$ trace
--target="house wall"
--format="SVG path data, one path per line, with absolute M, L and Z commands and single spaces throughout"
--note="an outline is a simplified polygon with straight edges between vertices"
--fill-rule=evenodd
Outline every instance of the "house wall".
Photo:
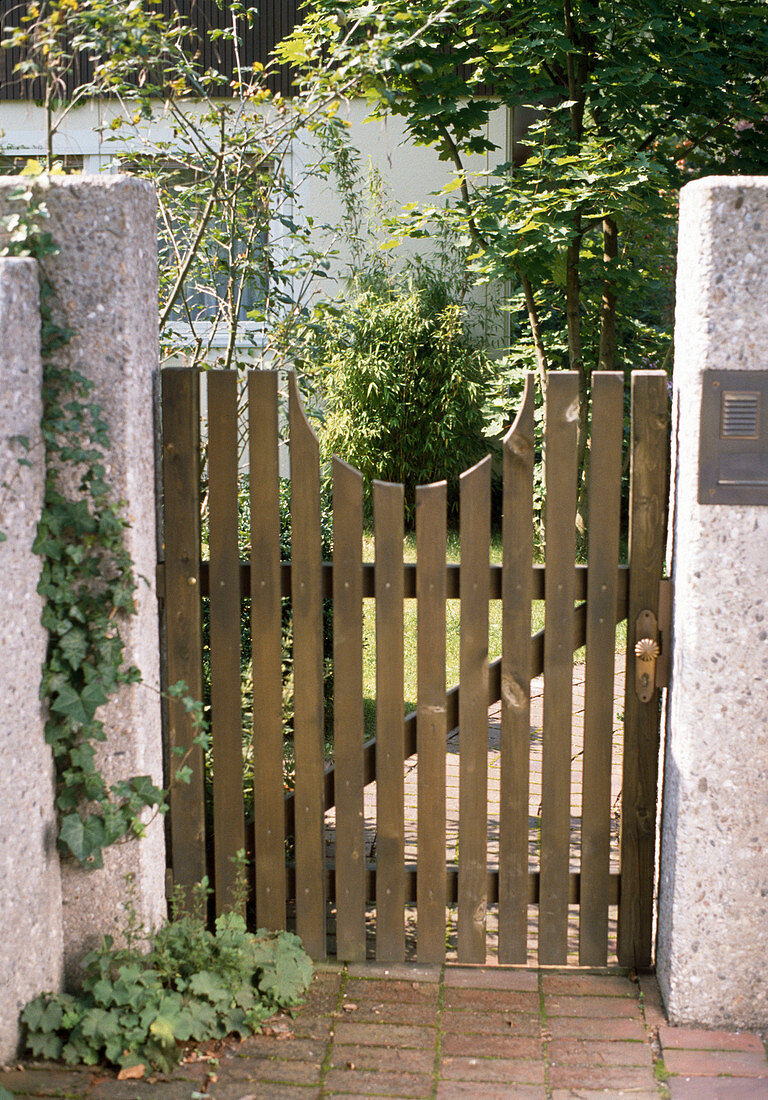
M 394 213 L 407 203 L 441 202 L 436 196 L 452 177 L 451 166 L 439 160 L 434 150 L 417 146 L 408 139 L 403 119 L 370 120 L 368 106 L 363 100 L 352 100 L 343 105 L 339 114 L 348 122 L 350 141 L 360 152 L 364 172 L 369 166 L 382 174 Z M 53 139 L 56 156 L 81 158 L 83 172 L 115 171 L 120 154 L 137 146 L 108 128 L 117 111 L 116 105 L 96 100 L 72 110 Z M 298 194 L 298 214 L 321 226 L 334 226 L 341 220 L 342 206 L 333 180 L 322 180 L 307 173 L 319 156 L 319 148 L 308 139 L 294 141 L 287 165 Z M 46 145 L 45 111 L 28 101 L 0 102 L 0 146 L 6 155 L 43 157 Z M 491 115 L 486 136 L 498 147 L 498 152 L 472 158 L 466 163 L 470 173 L 487 173 L 498 163 L 513 160 L 514 144 L 519 142 L 525 120 L 520 116 L 512 127 L 507 109 L 501 107 Z M 491 348 L 501 348 L 505 342 L 505 315 L 498 310 L 506 288 L 497 284 L 475 288 L 473 297 L 478 309 L 477 330 Z M 337 276 L 348 271 L 350 255 L 342 240 L 330 232 L 319 230 L 317 239 L 334 255 L 329 258 L 331 275 Z M 418 255 L 428 260 L 436 248 L 428 240 L 404 241 L 393 254 L 393 262 Z M 172 139 L 172 130 L 161 118 L 151 129 L 151 137 L 159 142 Z M 317 284 L 317 294 L 330 293 L 327 279 Z

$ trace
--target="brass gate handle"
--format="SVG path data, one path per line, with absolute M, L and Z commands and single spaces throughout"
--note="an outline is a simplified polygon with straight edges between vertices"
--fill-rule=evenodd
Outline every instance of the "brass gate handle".
M 660 648 L 657 640 L 658 630 L 656 617 L 651 611 L 645 610 L 639 616 L 636 625 L 636 635 L 638 639 L 634 648 L 635 656 L 635 690 L 640 702 L 648 702 L 652 699 L 655 688 L 655 679 L 656 661 L 660 654 Z

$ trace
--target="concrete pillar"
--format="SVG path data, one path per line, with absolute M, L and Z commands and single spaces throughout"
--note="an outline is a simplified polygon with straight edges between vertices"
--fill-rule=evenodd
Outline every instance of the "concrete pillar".
M 36 593 L 42 561 L 31 551 L 43 502 L 45 464 L 41 434 L 41 382 L 39 293 L 36 263 L 27 259 L 0 259 L 0 533 L 0 568 L 4 609 L 0 653 L 0 918 L 0 1065 L 17 1055 L 19 1012 L 26 1002 L 42 991 L 60 988 L 62 975 L 61 886 L 57 850 L 52 754 L 44 739 L 44 713 L 39 698 L 40 674 L 46 651 L 47 635 L 41 624 L 42 598 Z
M 153 383 L 158 367 L 156 208 L 154 190 L 148 182 L 120 175 L 45 177 L 33 186 L 48 208 L 49 218 L 45 224 L 60 252 L 41 261 L 54 292 L 51 302 L 53 320 L 71 329 L 71 339 L 56 355 L 62 364 L 76 369 L 93 382 L 92 400 L 101 405 L 110 432 L 111 450 L 105 464 L 116 498 L 125 500 L 126 540 L 139 584 L 135 594 L 138 614 L 122 623 L 126 662 L 139 667 L 144 683 L 125 687 L 101 712 L 108 738 L 96 756 L 107 783 L 137 775 L 150 775 L 159 786 L 163 783 L 160 713 L 157 607 L 155 586 L 156 548 L 153 411 Z M 149 825 L 145 839 L 119 843 L 106 850 L 103 870 L 87 871 L 68 858 L 62 861 L 65 972 L 68 982 L 77 977 L 79 959 L 108 933 L 116 935 L 125 922 L 125 874 L 135 875 L 137 912 L 147 926 L 155 926 L 166 916 L 164 828 L 159 816 Z M 0 214 L 15 208 L 9 197 L 19 180 L 0 179 Z
M 674 1023 L 761 1028 L 768 1026 L 768 617 L 768 504 L 698 504 L 702 372 L 713 370 L 751 372 L 768 370 L 768 178 L 714 178 L 691 182 L 681 193 L 675 356 L 676 455 L 671 532 L 674 594 L 674 652 L 667 721 L 660 868 L 657 974 L 667 1010 Z M 704 457 L 714 449 L 705 442 Z

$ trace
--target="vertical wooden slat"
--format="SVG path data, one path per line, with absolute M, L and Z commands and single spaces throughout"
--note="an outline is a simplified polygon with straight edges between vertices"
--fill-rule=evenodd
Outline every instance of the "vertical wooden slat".
M 442 482 L 416 489 L 417 589 L 417 722 L 418 784 L 417 835 L 418 868 L 417 883 L 417 953 L 419 962 L 429 964 L 442 963 L 445 957 L 446 935 L 446 745 L 447 727 L 446 702 L 446 522 L 447 484 Z
M 544 677 L 539 945 L 540 965 L 567 963 L 567 940 L 569 877 L 571 740 L 576 489 L 577 477 L 576 447 L 578 412 L 578 373 L 564 371 L 548 373 L 545 432 L 546 522 L 545 637 Z
M 651 962 L 657 783 L 659 744 L 659 692 L 657 688 L 649 702 L 641 703 L 634 690 L 634 647 L 636 643 L 636 618 L 646 608 L 658 616 L 659 582 L 664 560 L 667 495 L 668 446 L 667 375 L 661 371 L 637 371 L 632 373 L 632 442 L 630 504 L 628 624 L 620 858 L 621 892 L 618 928 L 618 957 L 620 965 L 646 968 Z
M 254 836 L 257 926 L 275 930 L 285 927 L 286 910 L 282 706 L 282 651 L 280 561 L 280 521 L 278 447 L 278 408 L 277 373 L 269 371 L 250 371 L 248 375 L 251 563 L 250 568 L 252 675 L 253 683 Z
M 290 417 L 292 556 L 291 586 L 293 625 L 295 797 L 296 896 L 297 931 L 312 959 L 324 958 L 326 952 L 325 917 L 325 877 L 323 779 L 324 770 L 322 560 L 320 521 L 319 447 L 316 436 L 307 420 L 300 400 L 296 376 L 292 373 L 290 381 L 289 413 Z
M 523 402 L 516 419 L 504 439 L 502 618 L 500 817 L 499 830 L 499 963 L 521 964 L 527 961 L 528 858 L 529 804 L 531 613 L 532 589 L 534 429 L 535 374 L 528 373 Z
M 200 578 L 200 440 L 199 371 L 188 368 L 165 368 L 161 374 L 163 449 L 164 586 L 166 637 L 166 670 L 168 686 L 184 680 L 192 699 L 203 701 Z M 193 742 L 198 732 L 183 705 L 176 699 L 169 699 L 167 712 L 171 775 L 182 762 L 191 768 L 190 784 L 174 782 L 170 795 L 171 854 L 174 883 L 187 889 L 200 881 L 206 873 L 205 840 L 204 767 L 202 748 Z M 183 757 L 174 750 L 183 750 Z
M 593 378 L 592 418 L 589 485 L 587 627 L 585 697 L 579 934 L 579 960 L 581 965 L 605 966 L 607 962 L 610 846 L 611 768 L 613 721 L 615 630 L 617 597 L 621 494 L 624 378 L 621 373 L 595 372 Z
M 459 741 L 460 772 L 459 783 L 459 864 L 457 949 L 459 962 L 486 962 L 487 873 L 488 634 L 489 605 L 490 480 L 491 460 L 489 455 L 460 477 L 460 529 L 461 551 L 460 576 L 460 658 Z
M 373 488 L 375 535 L 376 650 L 377 732 L 376 769 L 377 784 L 376 887 L 377 926 L 376 931 L 377 959 L 390 962 L 403 961 L 405 952 L 404 789 L 404 731 L 403 610 L 404 588 L 403 555 L 403 486 L 374 481 Z
M 237 482 L 238 465 L 237 442 L 237 375 L 235 371 L 211 370 L 207 375 L 208 397 L 208 438 L 209 498 L 211 701 L 213 762 L 213 812 L 216 912 L 220 913 L 232 906 L 236 891 L 238 870 L 233 860 L 238 852 L 245 849 L 240 658 L 240 603 Z
M 333 532 L 334 668 L 334 739 L 336 818 L 335 856 L 336 872 L 336 952 L 338 960 L 355 961 L 365 960 L 365 842 L 363 800 L 363 708 L 362 545 L 362 477 L 359 472 L 335 457 L 333 463 Z

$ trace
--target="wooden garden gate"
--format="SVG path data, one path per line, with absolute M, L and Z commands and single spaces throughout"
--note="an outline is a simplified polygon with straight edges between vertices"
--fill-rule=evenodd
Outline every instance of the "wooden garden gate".
M 405 907 L 416 906 L 416 958 L 441 963 L 446 954 L 446 911 L 457 906 L 457 960 L 485 962 L 488 908 L 497 914 L 499 962 L 527 963 L 529 921 L 537 919 L 539 963 L 567 964 L 569 907 L 578 906 L 578 961 L 584 965 L 606 965 L 610 906 L 618 905 L 618 962 L 640 968 L 651 963 L 660 684 L 664 684 L 666 583 L 661 580 L 666 512 L 668 435 L 665 373 L 633 372 L 629 565 L 619 565 L 624 379 L 618 373 L 594 373 L 590 460 L 588 565 L 575 565 L 578 376 L 572 372 L 549 373 L 545 424 L 546 566 L 533 563 L 534 381 L 530 374 L 521 408 L 503 445 L 503 565 L 489 565 L 491 458 L 462 474 L 460 489 L 461 565 L 446 565 L 446 485 L 439 483 L 417 489 L 417 564 L 403 564 L 403 489 L 398 484 L 374 483 L 375 564 L 362 562 L 362 477 L 337 458 L 333 463 L 333 561 L 321 561 L 319 448 L 291 376 L 287 414 L 290 438 L 290 562 L 281 547 L 278 376 L 270 371 L 250 371 L 246 376 L 247 414 L 238 413 L 240 390 L 236 371 L 207 372 L 207 556 L 200 547 L 200 375 L 192 369 L 170 368 L 162 376 L 164 533 L 159 590 L 164 601 L 166 684 L 184 680 L 193 696 L 202 700 L 209 675 L 211 730 L 208 807 L 202 755 L 188 711 L 172 698 L 167 706 L 170 749 L 187 751 L 193 779 L 171 789 L 170 844 L 173 883 L 189 886 L 210 873 L 217 912 L 227 907 L 235 889 L 234 855 L 242 848 L 254 852 L 255 918 L 259 927 L 284 928 L 289 913 L 311 956 L 327 955 L 326 916 L 335 904 L 337 957 L 363 960 L 375 926 L 375 955 L 384 962 L 406 957 Z M 610 871 L 611 767 L 616 623 L 628 618 L 619 873 Z M 574 650 L 586 644 L 582 807 L 577 870 L 571 852 L 572 671 Z M 243 718 L 241 700 L 241 627 L 249 615 L 252 651 L 254 820 L 246 824 L 243 799 Z M 501 701 L 498 867 L 489 867 L 487 796 L 488 706 Z M 284 787 L 282 608 L 288 598 L 292 614 L 295 787 Z M 376 598 L 376 738 L 363 743 L 362 605 Z M 530 833 L 531 679 L 544 673 L 540 816 Z M 403 605 L 417 599 L 418 708 L 403 718 Z M 446 737 L 459 727 L 458 861 L 446 860 Z M 323 607 L 333 600 L 333 765 L 323 759 Z M 418 761 L 417 856 L 415 865 L 404 864 L 404 761 L 415 753 Z M 459 598 L 460 604 L 460 684 L 447 689 L 445 668 L 446 600 Z M 376 859 L 366 858 L 364 787 L 376 781 Z M 502 600 L 502 655 L 488 663 L 489 600 Z M 248 471 L 249 556 L 239 548 L 238 482 Z M 335 809 L 335 861 L 326 860 L 325 814 Z M 531 636 L 531 602 L 544 599 L 545 629 Z M 634 647 L 644 637 L 652 660 L 638 664 Z M 654 669 L 653 641 L 663 647 Z

